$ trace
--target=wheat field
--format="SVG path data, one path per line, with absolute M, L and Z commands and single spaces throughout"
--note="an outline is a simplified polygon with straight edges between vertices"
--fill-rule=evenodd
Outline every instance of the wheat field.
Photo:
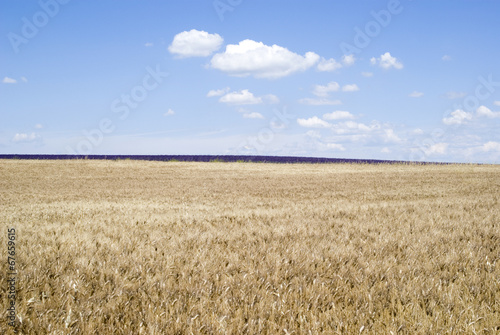
M 0 334 L 14 334 L 14 329 L 7 324 L 7 229 L 14 227 L 17 235 L 16 256 L 17 276 L 16 329 L 20 334 L 498 334 L 500 330 L 500 191 L 500 165 L 412 165 L 219 163 L 69 160 L 71 161 L 0 160 L 0 206 L 2 269 L 0 273 L 2 314 Z

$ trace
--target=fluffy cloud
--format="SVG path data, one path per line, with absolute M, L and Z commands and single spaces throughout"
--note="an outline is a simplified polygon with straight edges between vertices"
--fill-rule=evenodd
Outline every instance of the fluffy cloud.
M 335 150 L 345 151 L 345 149 L 343 145 L 341 144 L 331 143 L 327 143 L 326 146 L 327 148 Z
M 456 110 L 450 114 L 451 116 L 447 118 L 442 118 L 442 122 L 447 125 L 459 125 L 464 123 L 468 120 L 472 120 L 472 115 L 460 109 Z
M 297 123 L 301 126 L 303 127 L 314 128 L 327 128 L 331 126 L 332 125 L 316 116 L 315 116 L 312 117 L 307 119 L 297 119 Z
M 245 118 L 254 119 L 264 119 L 263 115 L 259 114 L 261 113 L 255 112 L 250 112 L 252 113 L 247 113 L 243 114 L 244 119 Z
M 423 96 L 424 94 L 424 93 L 417 91 L 413 91 L 413 92 L 409 94 L 409 97 L 415 98 L 419 98 Z
M 231 88 L 227 87 L 223 89 L 213 90 L 211 90 L 208 92 L 206 96 L 209 97 L 221 96 L 228 92 L 230 89 Z
M 312 93 L 317 96 L 322 97 L 326 97 L 328 96 L 330 92 L 334 92 L 339 90 L 340 86 L 337 82 L 331 82 L 326 85 L 315 85 L 313 90 Z
M 16 133 L 14 137 L 13 136 L 12 141 L 17 143 L 22 142 L 33 142 L 38 140 L 41 138 L 40 135 L 39 135 L 35 133 L 28 134 L 24 133 Z
M 283 47 L 276 45 L 268 46 L 260 42 L 247 39 L 236 44 L 228 44 L 225 51 L 214 55 L 211 60 L 211 67 L 227 73 L 230 75 L 243 77 L 252 75 L 257 78 L 268 78 L 273 79 L 287 76 L 298 71 L 304 71 L 315 65 L 319 60 L 319 56 L 313 52 L 307 52 L 304 56 L 294 53 Z
M 9 77 L 4 77 L 4 79 L 2 81 L 3 83 L 8 84 L 13 84 L 17 83 L 17 80 L 14 79 Z
M 490 151 L 499 151 L 500 153 L 500 144 L 499 142 L 495 142 L 491 141 L 486 143 L 481 147 L 483 151 L 489 152 Z
M 445 94 L 445 97 L 452 100 L 453 99 L 457 99 L 465 97 L 468 94 L 464 92 L 458 92 L 450 91 Z
M 340 68 L 342 68 L 342 64 L 336 61 L 335 59 L 331 58 L 327 60 L 323 58 L 322 58 L 317 67 L 318 70 L 324 72 L 329 72 L 334 71 Z
M 210 55 L 221 47 L 224 38 L 217 34 L 210 34 L 207 32 L 193 29 L 191 30 L 182 32 L 176 35 L 168 49 L 170 53 L 175 54 L 181 57 L 205 57 Z
M 400 138 L 395 134 L 393 129 L 384 129 L 384 133 L 383 137 L 385 142 L 391 142 L 398 143 L 402 142 L 401 138 Z
M 170 116 L 175 114 L 175 112 L 171 109 L 167 109 L 169 110 L 162 115 L 166 116 Z
M 345 85 L 342 87 L 342 91 L 345 92 L 350 92 L 359 91 L 359 87 L 355 84 L 347 84 L 349 85 Z
M 480 106 L 476 111 L 477 115 L 480 116 L 485 116 L 489 118 L 495 118 L 500 117 L 500 112 L 494 112 L 492 111 L 488 108 L 484 106 Z
M 346 66 L 350 66 L 354 64 L 355 63 L 355 59 L 354 55 L 350 54 L 352 55 L 344 55 L 342 59 L 342 63 Z
M 322 115 L 325 120 L 332 120 L 349 119 L 353 119 L 355 118 L 354 115 L 347 111 L 336 111 Z
M 262 98 L 258 97 L 256 97 L 247 89 L 238 92 L 234 92 L 228 93 L 220 98 L 219 101 L 225 103 L 235 105 L 244 105 L 259 104 L 263 103 L 263 102 Z
M 299 99 L 299 103 L 307 105 L 313 105 L 317 106 L 322 105 L 339 105 L 343 103 L 339 100 L 333 100 L 322 98 L 324 99 L 305 98 L 301 99 Z
M 378 58 L 372 57 L 370 61 L 372 65 L 376 65 L 378 64 L 381 68 L 388 69 L 393 68 L 398 69 L 402 69 L 404 65 L 400 62 L 388 52 L 385 53 Z
M 332 130 L 337 134 L 344 134 L 356 132 L 360 131 L 365 132 L 369 132 L 373 130 L 379 129 L 381 127 L 377 124 L 375 124 L 368 126 L 366 124 L 354 122 L 355 121 L 346 121 L 344 122 L 343 122 L 332 125 Z
M 427 155 L 438 154 L 445 154 L 447 149 L 448 145 L 447 143 L 438 143 L 433 145 L 431 145 L 427 150 L 426 148 L 425 152 Z

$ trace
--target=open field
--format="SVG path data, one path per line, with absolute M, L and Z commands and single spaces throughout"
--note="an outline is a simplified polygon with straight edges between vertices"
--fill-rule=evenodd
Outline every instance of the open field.
M 0 160 L 0 205 L 2 272 L 0 333 L 13 333 L 7 322 L 7 228 L 16 227 L 17 309 L 21 334 L 390 334 L 498 334 L 500 330 L 500 166 L 454 165 L 384 165 L 216 163 L 111 161 L 48 161 Z

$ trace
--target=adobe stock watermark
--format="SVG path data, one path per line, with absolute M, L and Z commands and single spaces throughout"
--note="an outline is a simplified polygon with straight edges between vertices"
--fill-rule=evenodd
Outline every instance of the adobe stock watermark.
M 270 121 L 268 126 L 261 129 L 257 134 L 257 136 L 250 136 L 237 147 L 236 150 L 242 149 L 249 152 L 261 153 L 265 148 L 267 146 L 275 140 L 275 135 L 283 131 L 295 118 L 295 116 L 287 113 L 287 107 L 283 106 L 282 110 L 275 109 L 273 110 L 274 116 Z
M 213 6 L 221 22 L 224 21 L 224 14 L 228 11 L 232 11 L 244 1 L 242 0 L 214 0 L 213 2 Z
M 370 14 L 373 19 L 367 22 L 362 29 L 356 25 L 354 28 L 355 33 L 352 44 L 344 42 L 340 43 L 340 48 L 344 55 L 359 54 L 364 48 L 368 47 L 372 40 L 380 34 L 383 28 L 386 28 L 391 22 L 393 17 L 402 13 L 403 9 L 404 9 L 399 0 L 389 0 L 385 9 L 377 11 L 371 11 Z
M 35 37 L 37 36 L 41 29 L 47 25 L 60 11 L 61 6 L 70 2 L 72 0 L 40 0 L 38 3 L 41 9 L 33 14 L 31 18 L 23 17 L 21 18 L 22 24 L 20 34 L 12 32 L 7 33 L 7 37 L 15 53 L 19 53 L 21 45 L 26 44 Z
M 492 94 L 496 91 L 496 87 L 500 87 L 500 81 L 494 81 L 491 73 L 487 77 L 479 76 L 478 79 L 479 84 L 475 87 L 474 94 L 467 95 L 460 103 L 455 103 L 451 109 L 447 109 L 443 114 L 442 121 L 451 117 L 456 110 L 466 112 L 472 114 L 480 107 L 481 102 L 491 97 Z M 432 130 L 429 137 L 418 142 L 416 142 L 416 147 L 410 154 L 409 161 L 423 161 L 433 152 L 432 148 L 441 143 L 445 134 L 452 129 L 456 129 L 464 125 L 461 122 L 455 125 L 451 124 L 444 130 L 440 128 L 436 128 Z
M 135 86 L 127 93 L 121 94 L 120 97 L 113 100 L 110 105 L 110 110 L 119 120 L 124 121 L 129 117 L 131 111 L 135 109 L 148 97 L 149 93 L 158 88 L 169 74 L 160 70 L 160 65 L 156 65 L 156 68 L 146 67 L 146 72 L 141 83 Z M 86 155 L 91 153 L 94 149 L 102 144 L 105 136 L 112 133 L 116 128 L 115 122 L 110 118 L 102 118 L 99 122 L 97 127 L 89 130 L 83 130 L 83 134 L 84 138 L 79 141 L 74 147 L 66 146 L 65 148 L 68 153 L 74 155 Z

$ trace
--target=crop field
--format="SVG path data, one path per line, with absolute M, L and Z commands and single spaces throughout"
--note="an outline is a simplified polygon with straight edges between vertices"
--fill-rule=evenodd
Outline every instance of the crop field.
M 62 161 L 0 160 L 1 284 L 1 334 L 61 334 L 482 334 L 499 334 L 500 327 L 500 165 L 294 164 L 198 162 L 159 162 L 124 160 L 68 160 Z M 16 231 L 16 329 L 8 325 L 8 292 L 7 231 L 12 228 Z

